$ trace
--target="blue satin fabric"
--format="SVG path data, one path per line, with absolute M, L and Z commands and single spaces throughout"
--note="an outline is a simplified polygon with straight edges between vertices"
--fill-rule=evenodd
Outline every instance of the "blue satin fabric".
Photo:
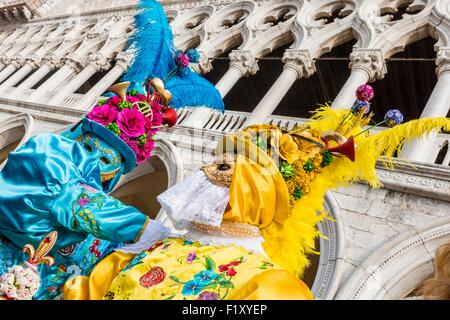
M 51 253 L 57 260 L 56 266 L 50 268 L 40 267 L 43 284 L 37 298 L 55 298 L 58 294 L 60 289 L 52 290 L 60 287 L 71 273 L 60 271 L 72 266 L 72 270 L 78 268 L 82 274 L 87 273 L 100 258 L 124 242 L 134 241 L 145 224 L 147 217 L 135 208 L 126 206 L 107 194 L 114 186 L 120 177 L 121 172 L 108 184 L 102 186 L 100 175 L 100 160 L 87 151 L 77 142 L 61 135 L 44 134 L 31 137 L 25 144 L 9 155 L 7 162 L 0 175 L 0 236 L 5 240 L 0 243 L 0 275 L 14 264 L 21 263 L 24 259 L 21 249 L 25 244 L 37 245 L 47 233 L 54 230 L 58 231 L 58 239 Z M 96 246 L 93 254 L 91 248 L 96 238 L 101 239 L 101 244 Z M 71 251 L 70 255 L 58 253 L 56 250 L 65 248 L 61 252 Z

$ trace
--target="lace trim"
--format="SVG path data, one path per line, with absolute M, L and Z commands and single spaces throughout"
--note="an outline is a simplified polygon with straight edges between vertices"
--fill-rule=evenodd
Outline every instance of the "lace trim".
M 252 252 L 258 254 L 267 255 L 262 246 L 263 241 L 265 240 L 261 237 L 251 238 L 235 238 L 224 236 L 212 235 L 196 230 L 191 230 L 181 237 L 184 238 L 182 239 L 193 242 L 198 242 L 202 245 L 207 245 L 218 246 L 218 247 L 234 245 L 238 246 L 243 247 Z
M 153 220 L 149 219 L 147 224 L 138 241 L 132 244 L 126 245 L 115 250 L 121 252 L 128 253 L 132 253 L 137 254 L 145 250 L 147 250 L 150 245 L 155 242 L 169 237 L 170 233 L 170 229 L 162 224 L 163 223 Z
M 229 200 L 229 188 L 218 186 L 210 182 L 203 171 L 199 170 L 181 182 L 170 188 L 156 198 L 161 206 L 173 223 L 175 228 L 180 229 L 184 229 L 190 226 L 191 222 L 196 222 L 215 227 L 219 227 L 222 221 L 223 215 L 227 207 Z

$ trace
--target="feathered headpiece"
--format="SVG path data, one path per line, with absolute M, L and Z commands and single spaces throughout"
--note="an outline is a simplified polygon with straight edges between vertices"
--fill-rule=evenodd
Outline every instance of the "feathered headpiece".
M 267 253 L 274 261 L 300 276 L 309 264 L 308 254 L 316 253 L 315 238 L 321 235 L 316 225 L 327 217 L 324 208 L 325 192 L 356 182 L 365 182 L 374 188 L 383 186 L 376 175 L 376 164 L 380 158 L 388 168 L 393 168 L 393 157 L 401 148 L 406 139 L 420 137 L 433 131 L 450 130 L 450 118 L 434 118 L 415 120 L 402 124 L 403 117 L 398 110 L 389 110 L 383 122 L 392 127 L 371 136 L 370 129 L 364 129 L 369 123 L 372 116 L 368 111 L 370 105 L 367 100 L 358 99 L 350 110 L 335 110 L 326 105 L 315 111 L 309 122 L 292 130 L 269 125 L 259 125 L 251 126 L 224 139 L 217 149 L 218 153 L 231 152 L 251 155 L 254 148 L 262 149 L 274 160 L 285 181 L 291 201 L 291 211 L 284 213 L 286 219 L 281 223 L 273 223 L 261 231 L 265 240 L 263 246 Z M 368 97 L 373 97 L 373 91 L 370 87 L 358 89 L 372 92 Z M 262 167 L 267 167 L 267 163 L 262 163 Z
M 174 48 L 173 35 L 163 9 L 157 1 L 151 0 L 141 0 L 138 5 L 139 11 L 135 16 L 135 31 L 129 40 L 128 50 L 134 54 L 134 60 L 122 80 L 131 82 L 132 89 L 136 89 L 139 93 L 144 93 L 148 79 L 157 78 L 163 79 L 166 87 L 173 95 L 171 106 L 175 108 L 203 106 L 223 111 L 224 105 L 220 94 L 214 86 L 200 75 L 194 72 L 188 67 L 190 63 L 198 62 L 199 56 L 195 50 L 189 50 L 185 53 L 178 51 Z

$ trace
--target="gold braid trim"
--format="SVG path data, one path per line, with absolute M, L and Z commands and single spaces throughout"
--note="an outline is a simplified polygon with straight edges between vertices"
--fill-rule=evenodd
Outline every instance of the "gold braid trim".
M 227 221 L 223 221 L 220 227 L 215 227 L 208 225 L 195 222 L 192 222 L 193 226 L 200 231 L 215 235 L 223 235 L 231 237 L 240 238 L 258 238 L 262 236 L 259 227 L 253 225 L 242 223 L 236 223 Z
M 102 173 L 101 174 L 101 181 L 104 182 L 111 180 L 112 178 L 116 176 L 118 172 L 121 168 L 118 168 L 110 172 Z
M 147 227 L 150 221 L 150 219 L 147 215 L 146 218 L 146 219 L 143 225 L 140 230 L 136 236 L 133 241 L 126 243 L 127 244 L 132 244 L 138 242 L 143 233 Z

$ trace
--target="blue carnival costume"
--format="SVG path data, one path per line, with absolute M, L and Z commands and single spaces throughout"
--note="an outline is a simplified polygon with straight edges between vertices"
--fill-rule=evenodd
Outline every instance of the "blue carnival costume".
M 158 127 L 148 119 L 140 107 L 147 102 L 141 100 L 134 104 L 129 99 L 131 95 L 138 95 L 136 92 L 115 100 L 117 104 L 107 101 L 96 106 L 91 118 L 87 116 L 75 127 L 61 135 L 45 134 L 34 136 L 9 156 L 6 165 L 0 173 L 0 277 L 12 266 L 23 263 L 26 259 L 21 249 L 27 244 L 35 246 L 51 231 L 58 231 L 57 242 L 50 253 L 56 262 L 50 267 L 40 265 L 38 269 L 41 280 L 40 290 L 35 294 L 34 299 L 56 299 L 60 297 L 62 287 L 68 278 L 75 275 L 88 275 L 95 265 L 117 247 L 142 242 L 148 243 L 168 236 L 168 230 L 159 223 L 150 219 L 134 207 L 127 206 L 108 195 L 120 179 L 121 175 L 128 173 L 150 156 L 149 148 L 153 148 L 153 137 Z M 141 1 L 142 10 L 136 17 L 136 33 L 130 44 L 130 49 L 137 49 L 134 62 L 130 69 L 131 75 L 125 75 L 125 79 L 131 76 L 137 93 L 144 93 L 142 84 L 152 77 L 163 77 L 173 70 L 176 53 L 173 48 L 173 37 L 162 8 L 156 1 Z M 223 110 L 223 103 L 217 90 L 204 79 L 186 68 L 182 74 L 172 75 L 166 86 L 173 94 L 173 107 L 204 106 Z M 120 127 L 120 121 L 126 121 L 125 116 L 142 122 L 142 128 L 138 126 L 129 132 Z M 150 104 L 154 113 L 161 111 L 160 106 L 148 99 L 147 112 Z M 145 31 L 145 45 L 136 43 Z M 138 136 L 133 133 L 143 128 L 145 121 L 145 131 Z M 156 121 L 162 117 L 151 117 Z

